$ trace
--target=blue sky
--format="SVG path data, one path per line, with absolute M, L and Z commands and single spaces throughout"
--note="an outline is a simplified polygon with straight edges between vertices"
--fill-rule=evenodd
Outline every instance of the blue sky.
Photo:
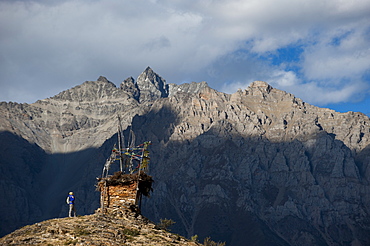
M 206 81 L 213 88 L 228 93 L 233 93 L 239 88 L 244 89 L 255 80 L 266 81 L 274 87 L 289 92 L 313 105 L 331 108 L 341 112 L 360 111 L 370 116 L 370 0 L 343 1 L 339 0 L 207 0 L 202 1 L 184 0 L 137 0 L 133 1 L 99 0 L 0 0 L 0 101 L 10 101 L 31 103 L 51 96 L 89 80 L 96 80 L 101 74 L 117 85 L 130 76 L 136 77 L 149 65 L 169 83 L 197 82 Z

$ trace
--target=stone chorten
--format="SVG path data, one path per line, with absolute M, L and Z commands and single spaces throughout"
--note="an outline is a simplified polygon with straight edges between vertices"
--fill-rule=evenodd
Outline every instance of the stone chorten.
M 101 192 L 100 199 L 101 207 L 97 210 L 103 213 L 112 213 L 123 210 L 136 211 L 140 213 L 140 206 L 142 195 L 149 197 L 152 186 L 153 181 L 152 177 L 148 175 L 144 172 L 139 172 L 131 174 L 123 174 L 120 170 L 112 175 L 105 178 L 98 178 L 97 190 Z

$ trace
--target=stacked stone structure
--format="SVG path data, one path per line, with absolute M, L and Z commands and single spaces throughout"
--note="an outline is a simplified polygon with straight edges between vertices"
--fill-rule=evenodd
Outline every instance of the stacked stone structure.
M 121 172 L 116 172 L 114 175 L 99 179 L 97 187 L 101 194 L 100 198 L 101 204 L 99 211 L 105 213 L 110 213 L 114 211 L 121 210 L 137 210 L 138 212 L 139 205 L 142 195 L 149 196 L 149 193 L 152 189 L 152 177 L 143 172 L 131 174 L 124 174 Z

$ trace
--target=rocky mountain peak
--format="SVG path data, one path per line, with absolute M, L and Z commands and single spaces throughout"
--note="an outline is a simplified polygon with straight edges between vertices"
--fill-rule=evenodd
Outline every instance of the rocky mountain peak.
M 105 82 L 109 82 L 107 78 L 103 76 L 98 76 L 100 77 L 96 80 L 98 81 Z
M 122 82 L 120 86 L 121 89 L 125 89 L 126 86 L 124 85 L 135 85 L 135 79 L 131 76 L 129 77 Z
M 271 88 L 271 87 L 267 82 L 261 81 L 255 81 L 251 83 L 250 86 L 251 87 L 258 87 L 267 88 Z
M 126 79 L 120 84 L 120 88 L 125 91 L 129 93 L 134 98 L 137 100 L 139 100 L 140 93 L 137 85 L 133 77 L 130 77 Z
M 104 76 L 100 76 L 97 81 L 87 81 L 80 85 L 74 87 L 70 89 L 64 91 L 50 98 L 54 100 L 81 101 L 90 101 L 103 100 L 117 98 L 126 98 L 127 96 L 125 92 L 116 87 L 116 85 L 108 80 Z
M 167 97 L 169 94 L 169 87 L 164 79 L 156 73 L 149 67 L 147 67 L 143 73 L 138 76 L 137 81 L 137 88 L 139 89 L 140 93 L 140 102 L 151 101 L 155 100 L 162 97 Z
M 150 66 L 148 66 L 144 71 L 143 73 L 150 74 L 154 74 L 154 72 Z
M 263 81 L 255 81 L 250 84 L 250 86 L 246 89 L 252 93 L 250 94 L 261 93 L 270 93 L 273 88 L 272 86 L 267 83 Z

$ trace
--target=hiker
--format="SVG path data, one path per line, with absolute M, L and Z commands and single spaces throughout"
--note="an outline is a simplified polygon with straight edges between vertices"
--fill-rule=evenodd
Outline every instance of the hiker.
M 69 194 L 66 200 L 67 204 L 69 204 L 69 217 L 72 217 L 72 212 L 74 213 L 73 217 L 76 217 L 76 212 L 74 202 L 75 202 L 75 198 L 73 192 L 69 192 Z

